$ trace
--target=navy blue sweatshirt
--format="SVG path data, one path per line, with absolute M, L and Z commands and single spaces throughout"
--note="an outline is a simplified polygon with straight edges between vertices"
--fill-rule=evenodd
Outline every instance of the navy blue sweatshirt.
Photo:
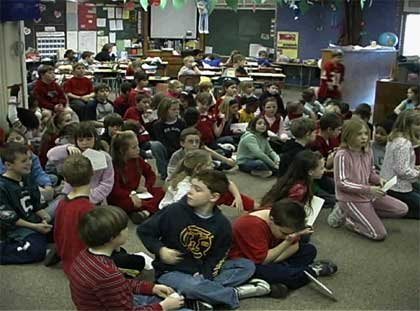
M 137 227 L 137 233 L 145 246 L 149 251 L 155 254 L 156 258 L 153 263 L 157 278 L 165 272 L 177 271 L 192 275 L 198 272 L 203 275 L 206 279 L 213 279 L 220 269 L 231 246 L 232 238 L 232 231 L 230 222 L 221 212 L 219 208 L 215 206 L 213 215 L 209 218 L 204 219 L 195 214 L 193 208 L 187 204 L 187 195 L 179 201 L 169 205 L 155 214 L 147 221 Z M 159 251 L 163 246 L 180 251 L 183 255 L 183 260 L 177 264 L 173 265 L 168 265 L 160 261 L 159 255 Z
M 153 125 L 152 132 L 152 137 L 156 140 L 161 142 L 166 148 L 168 152 L 169 159 L 174 152 L 180 148 L 180 139 L 179 139 L 181 131 L 186 127 L 185 122 L 181 119 L 178 118 L 176 122 L 172 123 L 167 123 L 161 120 L 156 121 Z

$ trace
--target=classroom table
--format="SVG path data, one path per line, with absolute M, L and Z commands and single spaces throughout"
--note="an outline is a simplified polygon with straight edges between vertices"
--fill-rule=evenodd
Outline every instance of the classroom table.
M 290 73 L 289 69 L 297 69 L 299 73 L 299 86 L 302 87 L 308 87 L 312 86 L 311 83 L 312 77 L 315 76 L 316 72 L 320 72 L 320 68 L 316 65 L 312 65 L 303 63 L 289 63 L 281 62 L 279 63 L 275 63 L 275 65 L 279 65 L 283 67 L 283 71 L 287 74 L 289 70 L 289 72 L 288 76 L 292 76 Z M 308 73 L 308 79 L 306 84 L 304 84 L 304 72 L 307 71 Z M 318 82 L 317 85 L 319 84 Z

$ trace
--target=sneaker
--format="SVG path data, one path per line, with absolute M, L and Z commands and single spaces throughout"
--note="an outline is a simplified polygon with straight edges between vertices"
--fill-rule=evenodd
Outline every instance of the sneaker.
M 272 172 L 267 170 L 268 171 L 264 170 L 252 170 L 250 173 L 251 175 L 260 177 L 264 178 L 268 178 L 268 177 L 272 176 Z
M 275 283 L 277 284 L 270 284 L 271 289 L 270 296 L 270 297 L 277 298 L 286 298 L 287 295 L 289 291 L 288 287 L 284 284 L 280 283 Z
M 346 217 L 345 216 L 345 215 L 339 206 L 336 204 L 332 211 L 329 215 L 327 219 L 327 221 L 330 227 L 335 228 L 341 227 L 345 222 Z
M 236 287 L 235 288 L 236 291 L 239 299 L 262 296 L 268 295 L 271 291 L 270 286 L 266 281 L 259 279 L 253 278 L 255 279 L 252 279 L 246 284 Z
M 200 311 L 210 311 L 214 310 L 213 306 L 210 304 L 200 300 L 189 299 L 185 299 L 184 302 L 184 307 L 191 310 Z
M 333 262 L 326 260 L 321 260 L 313 262 L 310 266 L 309 264 L 309 266 L 315 273 L 318 277 L 327 276 L 331 275 L 337 272 L 337 264 L 336 266 Z
M 48 251 L 46 256 L 44 260 L 44 264 L 47 268 L 48 267 L 55 265 L 61 261 L 61 259 L 58 254 L 56 249 L 55 246 L 52 246 Z
M 145 221 L 145 220 L 149 218 L 150 214 L 148 211 L 139 211 L 137 212 L 133 212 L 129 214 L 129 216 L 131 220 L 134 224 L 140 224 Z

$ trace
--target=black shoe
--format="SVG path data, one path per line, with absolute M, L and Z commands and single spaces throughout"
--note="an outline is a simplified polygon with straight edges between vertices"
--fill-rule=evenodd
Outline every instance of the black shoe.
M 55 265 L 61 261 L 61 259 L 58 254 L 56 250 L 55 246 L 54 246 L 50 248 L 50 249 L 44 260 L 44 264 L 47 268 L 48 267 Z
M 145 211 L 139 211 L 137 212 L 133 212 L 129 214 L 129 216 L 132 222 L 137 225 L 140 224 L 146 220 L 150 217 L 150 213 L 149 213 Z
M 287 286 L 281 283 L 278 283 L 274 284 L 270 284 L 271 289 L 270 296 L 270 297 L 277 298 L 286 298 L 286 297 L 288 294 L 289 290 Z
M 212 305 L 203 301 L 190 299 L 185 299 L 184 307 L 195 311 L 213 311 L 214 309 Z
M 317 277 L 327 276 L 331 275 L 337 272 L 337 265 L 336 265 L 332 262 L 328 260 L 321 260 L 313 262 L 310 266 L 309 264 L 309 266 L 315 273 Z

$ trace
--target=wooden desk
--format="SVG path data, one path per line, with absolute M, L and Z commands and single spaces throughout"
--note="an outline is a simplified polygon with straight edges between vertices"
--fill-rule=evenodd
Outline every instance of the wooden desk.
M 165 62 L 167 62 L 167 66 L 165 69 L 165 74 L 163 75 L 169 76 L 175 78 L 177 77 L 179 70 L 183 65 L 183 61 L 181 56 L 179 55 L 172 55 L 172 52 L 156 50 L 150 50 L 146 52 L 148 58 L 149 57 L 159 57 Z
M 316 65 L 311 65 L 303 63 L 287 63 L 282 62 L 278 63 L 275 63 L 275 65 L 279 65 L 282 67 L 283 71 L 287 76 L 291 78 L 294 76 L 290 71 L 294 69 L 298 70 L 299 82 L 299 86 L 302 87 L 308 87 L 312 86 L 312 78 L 316 76 L 317 76 L 317 72 L 320 76 L 320 70 L 318 66 Z M 307 72 L 307 76 L 308 78 L 306 84 L 305 81 L 305 72 Z M 294 84 L 289 82 L 291 81 L 286 80 L 286 84 L 288 84 L 292 85 Z M 319 81 L 316 81 L 316 85 L 319 85 Z

